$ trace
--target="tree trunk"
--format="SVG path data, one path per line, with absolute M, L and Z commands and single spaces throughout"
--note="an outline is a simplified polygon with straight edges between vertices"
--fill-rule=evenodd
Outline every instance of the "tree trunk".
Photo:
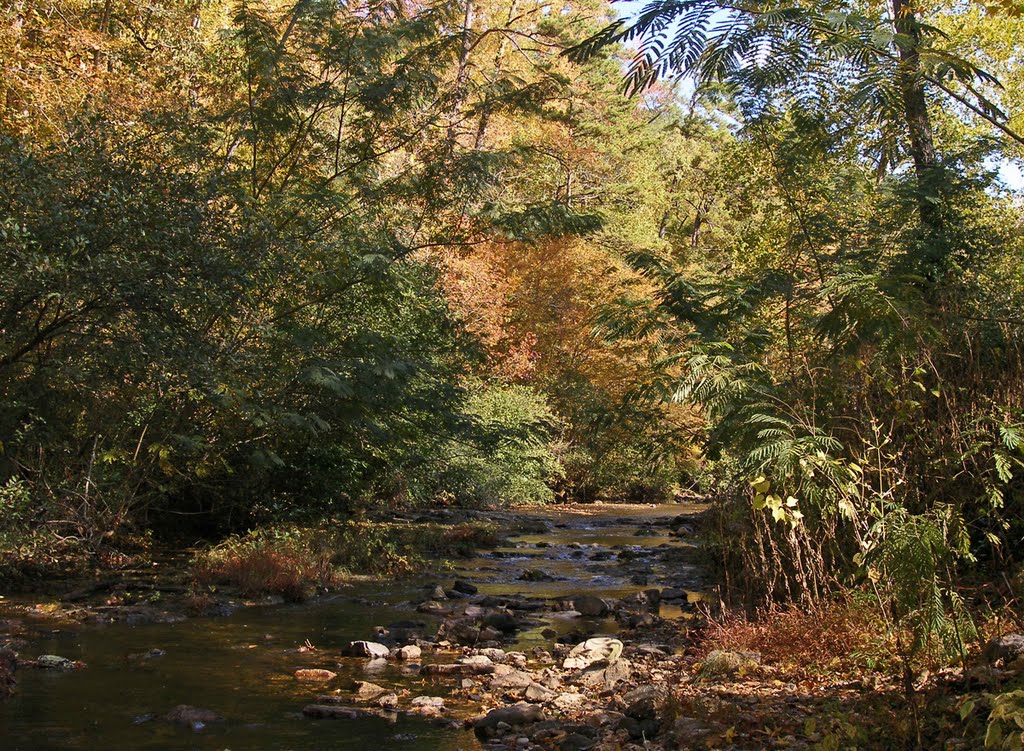
M 474 0 L 465 0 L 465 6 L 463 24 L 461 35 L 461 46 L 454 86 L 452 101 L 449 114 L 449 124 L 447 132 L 447 144 L 450 153 L 454 151 L 458 143 L 461 108 L 468 96 L 469 62 L 470 53 L 473 47 L 472 30 L 474 19 Z
M 898 82 L 902 97 L 905 122 L 908 131 L 911 156 L 914 162 L 919 191 L 918 204 L 921 222 L 927 229 L 936 230 L 941 229 L 941 222 L 937 207 L 932 199 L 940 176 L 940 171 L 933 138 L 933 130 L 921 77 L 919 50 L 922 38 L 920 25 L 913 0 L 892 0 L 893 21 L 895 30 L 900 38 L 897 44 L 899 57 Z

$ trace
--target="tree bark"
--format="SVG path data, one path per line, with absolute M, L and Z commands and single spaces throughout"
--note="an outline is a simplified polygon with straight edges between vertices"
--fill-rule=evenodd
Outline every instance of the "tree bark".
M 461 108 L 468 96 L 469 66 L 469 58 L 473 47 L 472 30 L 475 12 L 474 0 L 465 0 L 465 4 L 463 24 L 461 35 L 461 46 L 454 86 L 447 137 L 448 152 L 454 152 L 459 136 L 458 126 Z
M 929 115 L 921 71 L 919 50 L 922 40 L 921 29 L 914 0 L 892 0 L 893 24 L 899 37 L 897 45 L 900 62 L 898 68 L 898 83 L 902 98 L 905 124 L 908 130 L 910 153 L 913 160 L 918 184 L 918 208 L 922 224 L 927 228 L 936 230 L 941 228 L 940 217 L 932 195 L 939 177 L 939 165 L 934 144 L 932 123 Z

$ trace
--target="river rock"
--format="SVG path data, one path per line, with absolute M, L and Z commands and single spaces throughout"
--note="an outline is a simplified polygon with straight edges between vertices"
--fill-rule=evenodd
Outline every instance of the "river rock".
M 448 599 L 442 586 L 436 584 L 431 590 L 431 594 L 430 596 L 432 600 L 439 600 L 437 601 Z
M 444 708 L 444 700 L 442 697 L 430 696 L 420 696 L 412 699 L 411 705 L 416 713 L 431 716 L 435 716 L 441 713 Z
M 540 569 L 527 569 L 518 577 L 520 581 L 535 582 L 552 581 L 554 577 Z
M 622 698 L 626 708 L 625 715 L 640 721 L 657 719 L 660 707 L 664 703 L 667 694 L 664 688 L 660 686 L 651 684 L 641 686 L 626 693 Z
M 527 664 L 527 657 L 525 653 L 516 651 L 512 651 L 505 654 L 505 663 L 521 669 L 525 668 Z
M 632 665 L 627 659 L 619 659 L 605 666 L 601 663 L 597 663 L 584 671 L 575 678 L 581 685 L 596 691 L 611 689 L 620 682 L 628 682 L 632 674 Z
M 373 674 L 383 672 L 388 667 L 388 663 L 386 659 L 382 657 L 379 658 L 371 659 L 364 664 L 362 668 L 364 672 Z
M 515 705 L 499 708 L 492 710 L 482 717 L 476 719 L 473 724 L 475 733 L 478 738 L 485 739 L 500 734 L 500 724 L 512 729 L 532 725 L 545 720 L 544 712 L 538 705 L 521 702 Z
M 702 748 L 707 745 L 703 742 L 713 733 L 720 732 L 723 728 L 718 722 L 706 722 L 690 717 L 683 717 L 675 720 L 672 726 L 670 736 L 679 748 Z
M 567 670 L 577 670 L 586 669 L 599 662 L 610 664 L 619 659 L 624 645 L 620 640 L 608 637 L 596 637 L 587 640 L 577 645 L 570 651 L 568 656 L 563 663 L 563 668 Z
M 420 647 L 416 645 L 407 645 L 400 648 L 396 651 L 396 655 L 399 660 L 406 661 L 412 661 L 419 660 L 422 655 L 422 651 Z
M 588 617 L 601 617 L 611 612 L 611 608 L 608 602 L 601 598 L 591 595 L 584 595 L 573 598 L 572 603 L 572 609 L 580 613 L 581 616 Z
M 640 741 L 657 736 L 661 728 L 661 724 L 657 718 L 651 718 L 639 719 L 629 716 L 623 716 L 617 725 L 617 729 L 626 731 L 632 740 Z
M 535 681 L 532 675 L 528 672 L 516 670 L 499 675 L 492 679 L 490 683 L 491 690 L 495 691 L 517 689 L 524 689 L 532 685 Z
M 505 663 L 507 656 L 504 650 L 499 648 L 485 648 L 477 650 L 477 654 L 487 658 L 495 663 Z
M 169 711 L 164 717 L 168 722 L 189 727 L 195 731 L 200 730 L 208 724 L 221 722 L 225 719 L 214 711 L 187 705 L 178 705 Z
M 37 667 L 45 669 L 58 670 L 73 670 L 76 666 L 72 660 L 60 656 L 46 654 L 48 655 L 42 655 L 36 659 L 35 663 Z
M 302 714 L 310 719 L 357 719 L 369 717 L 377 717 L 381 716 L 378 711 L 363 709 L 355 707 L 321 704 L 311 704 L 303 707 Z
M 422 622 L 409 620 L 401 620 L 389 624 L 386 628 L 386 632 L 392 640 L 401 644 L 409 644 L 419 642 L 424 637 L 427 628 L 427 624 Z
M 632 607 L 642 611 L 656 611 L 662 598 L 659 590 L 655 589 L 649 589 L 644 591 L 635 593 L 624 599 L 623 602 L 627 607 Z
M 457 643 L 466 644 L 474 644 L 481 639 L 481 631 L 473 619 L 447 619 L 440 624 L 437 634 L 437 640 L 449 640 Z
M 364 641 L 354 641 L 349 643 L 348 653 L 355 656 L 364 656 L 372 659 L 387 658 L 390 654 L 390 649 L 384 645 L 376 642 Z
M 537 683 L 531 683 L 526 689 L 524 693 L 525 699 L 532 702 L 545 702 L 553 700 L 557 695 L 555 692 Z
M 295 671 L 294 676 L 297 680 L 305 682 L 328 682 L 337 678 L 337 673 L 324 669 L 300 669 Z
M 503 633 L 509 634 L 514 633 L 519 629 L 520 625 L 516 617 L 507 611 L 496 611 L 485 616 L 483 620 L 484 625 L 497 630 Z
M 357 699 L 368 702 L 376 699 L 389 692 L 387 689 L 371 682 L 365 681 L 355 681 L 353 685 L 353 691 Z M 321 702 L 319 698 L 318 703 L 329 703 L 327 702 Z
M 729 676 L 739 672 L 749 670 L 759 665 L 761 660 L 760 656 L 757 652 L 739 651 L 714 650 L 705 657 L 699 674 L 701 678 L 708 679 Z
M 1001 660 L 1004 664 L 1008 665 L 1024 658 L 1024 635 L 1014 633 L 991 639 L 987 644 L 984 650 L 984 657 L 988 662 L 993 663 Z
M 481 672 L 493 672 L 493 667 L 494 663 L 491 658 L 484 654 L 474 655 L 463 657 L 457 659 L 457 664 L 469 667 L 475 672 L 478 669 L 482 669 Z M 492 668 L 489 670 L 485 669 Z
M 660 594 L 661 599 L 666 600 L 678 600 L 685 599 L 687 595 L 686 591 L 678 588 L 670 588 L 661 589 Z
M 456 580 L 453 585 L 452 589 L 457 592 L 467 595 L 475 595 L 479 592 L 478 587 L 470 583 L 463 580 Z
M 561 711 L 570 711 L 578 709 L 586 703 L 586 697 L 578 693 L 566 693 L 558 694 L 553 701 L 553 705 Z

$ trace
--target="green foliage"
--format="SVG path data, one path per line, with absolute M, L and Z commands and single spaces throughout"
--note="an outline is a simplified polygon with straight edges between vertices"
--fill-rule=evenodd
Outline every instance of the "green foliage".
M 457 502 L 478 505 L 486 505 L 505 500 L 525 504 L 545 503 L 554 499 L 551 484 L 563 474 L 563 467 L 553 452 L 551 439 L 557 426 L 557 419 L 542 395 L 525 386 L 497 386 L 481 385 L 470 391 L 466 405 L 467 413 L 473 421 L 479 437 L 479 443 L 452 442 L 446 447 L 436 479 L 439 496 L 447 495 Z
M 4 117 L 0 162 L 0 482 L 29 494 L 28 504 L 54 535 L 72 536 L 95 548 L 125 524 L 175 528 L 194 521 L 198 534 L 214 534 L 274 519 L 310 519 L 380 501 L 428 502 L 441 497 L 471 503 L 548 500 L 560 468 L 546 444 L 556 420 L 541 398 L 518 388 L 466 389 L 470 372 L 480 367 L 480 350 L 444 297 L 436 252 L 469 247 L 484 238 L 536 241 L 597 230 L 600 216 L 538 190 L 510 194 L 507 173 L 526 169 L 536 155 L 514 143 L 505 149 L 464 146 L 454 122 L 477 115 L 448 74 L 459 66 L 463 40 L 458 9 L 445 3 L 407 8 L 380 2 L 358 11 L 339 4 L 252 2 L 230 7 L 217 1 L 188 11 L 170 9 L 145 31 L 161 41 L 141 46 L 183 77 L 172 85 L 144 67 L 130 8 L 98 32 L 112 43 L 91 62 L 106 97 L 87 98 L 44 129 Z M 533 112 L 568 84 L 553 75 L 531 84 L 501 73 L 493 113 Z M 92 17 L 72 2 L 63 13 L 28 18 L 33 34 L 2 41 L 50 57 L 67 17 L 87 25 Z M 36 91 L 19 78 L 17 95 L 48 112 L 44 81 Z
M 998 749 L 1002 751 L 1018 751 L 1024 747 L 1024 691 L 1019 690 L 1000 694 L 994 698 L 988 720 L 984 743 L 986 749 Z
M 953 571 L 957 558 L 970 559 L 970 540 L 954 510 L 949 506 L 933 508 L 928 514 L 913 515 L 898 507 L 888 510 L 873 526 L 864 542 L 864 549 L 859 557 L 866 569 L 868 579 L 891 628 L 908 632 L 910 637 L 905 643 L 897 637 L 909 660 L 934 645 L 938 645 L 940 657 L 964 656 L 969 641 L 977 634 L 963 602 L 954 589 Z
M 25 482 L 17 478 L 11 478 L 4 485 L 0 486 L 0 550 L 11 549 L 28 537 L 35 515 L 30 490 Z

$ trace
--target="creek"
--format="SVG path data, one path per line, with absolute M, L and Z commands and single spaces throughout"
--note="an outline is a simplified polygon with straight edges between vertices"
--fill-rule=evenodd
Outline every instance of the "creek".
M 685 618 L 701 587 L 700 569 L 692 563 L 693 541 L 687 526 L 670 526 L 669 520 L 700 511 L 701 506 L 606 505 L 528 510 L 494 516 L 499 523 L 516 530 L 502 546 L 456 562 L 453 570 L 428 578 L 362 583 L 305 604 L 244 607 L 225 617 L 187 619 L 172 623 L 55 624 L 24 619 L 28 644 L 20 650 L 23 658 L 52 653 L 88 664 L 74 671 L 19 670 L 16 694 L 0 706 L 0 746 L 7 751 L 53 751 L 69 749 L 250 749 L 357 749 L 372 743 L 375 751 L 441 751 L 480 748 L 472 733 L 419 718 L 318 721 L 304 718 L 300 710 L 326 688 L 296 681 L 296 668 L 326 668 L 340 675 L 330 686 L 346 688 L 359 678 L 412 695 L 446 696 L 451 689 L 442 679 L 421 676 L 415 668 L 390 661 L 382 671 L 366 674 L 365 660 L 338 657 L 352 640 L 375 639 L 375 627 L 398 622 L 417 623 L 431 639 L 441 619 L 415 611 L 435 584 L 464 580 L 476 586 L 481 595 L 515 595 L 553 600 L 586 594 L 619 599 L 651 588 L 685 589 L 687 597 L 660 604 L 661 617 Z M 615 634 L 619 626 L 612 617 L 587 619 L 546 611 L 535 626 L 519 632 L 506 649 L 550 648 L 555 640 L 571 641 L 575 634 Z M 180 703 L 211 709 L 227 719 L 196 730 L 167 723 L 161 717 Z

